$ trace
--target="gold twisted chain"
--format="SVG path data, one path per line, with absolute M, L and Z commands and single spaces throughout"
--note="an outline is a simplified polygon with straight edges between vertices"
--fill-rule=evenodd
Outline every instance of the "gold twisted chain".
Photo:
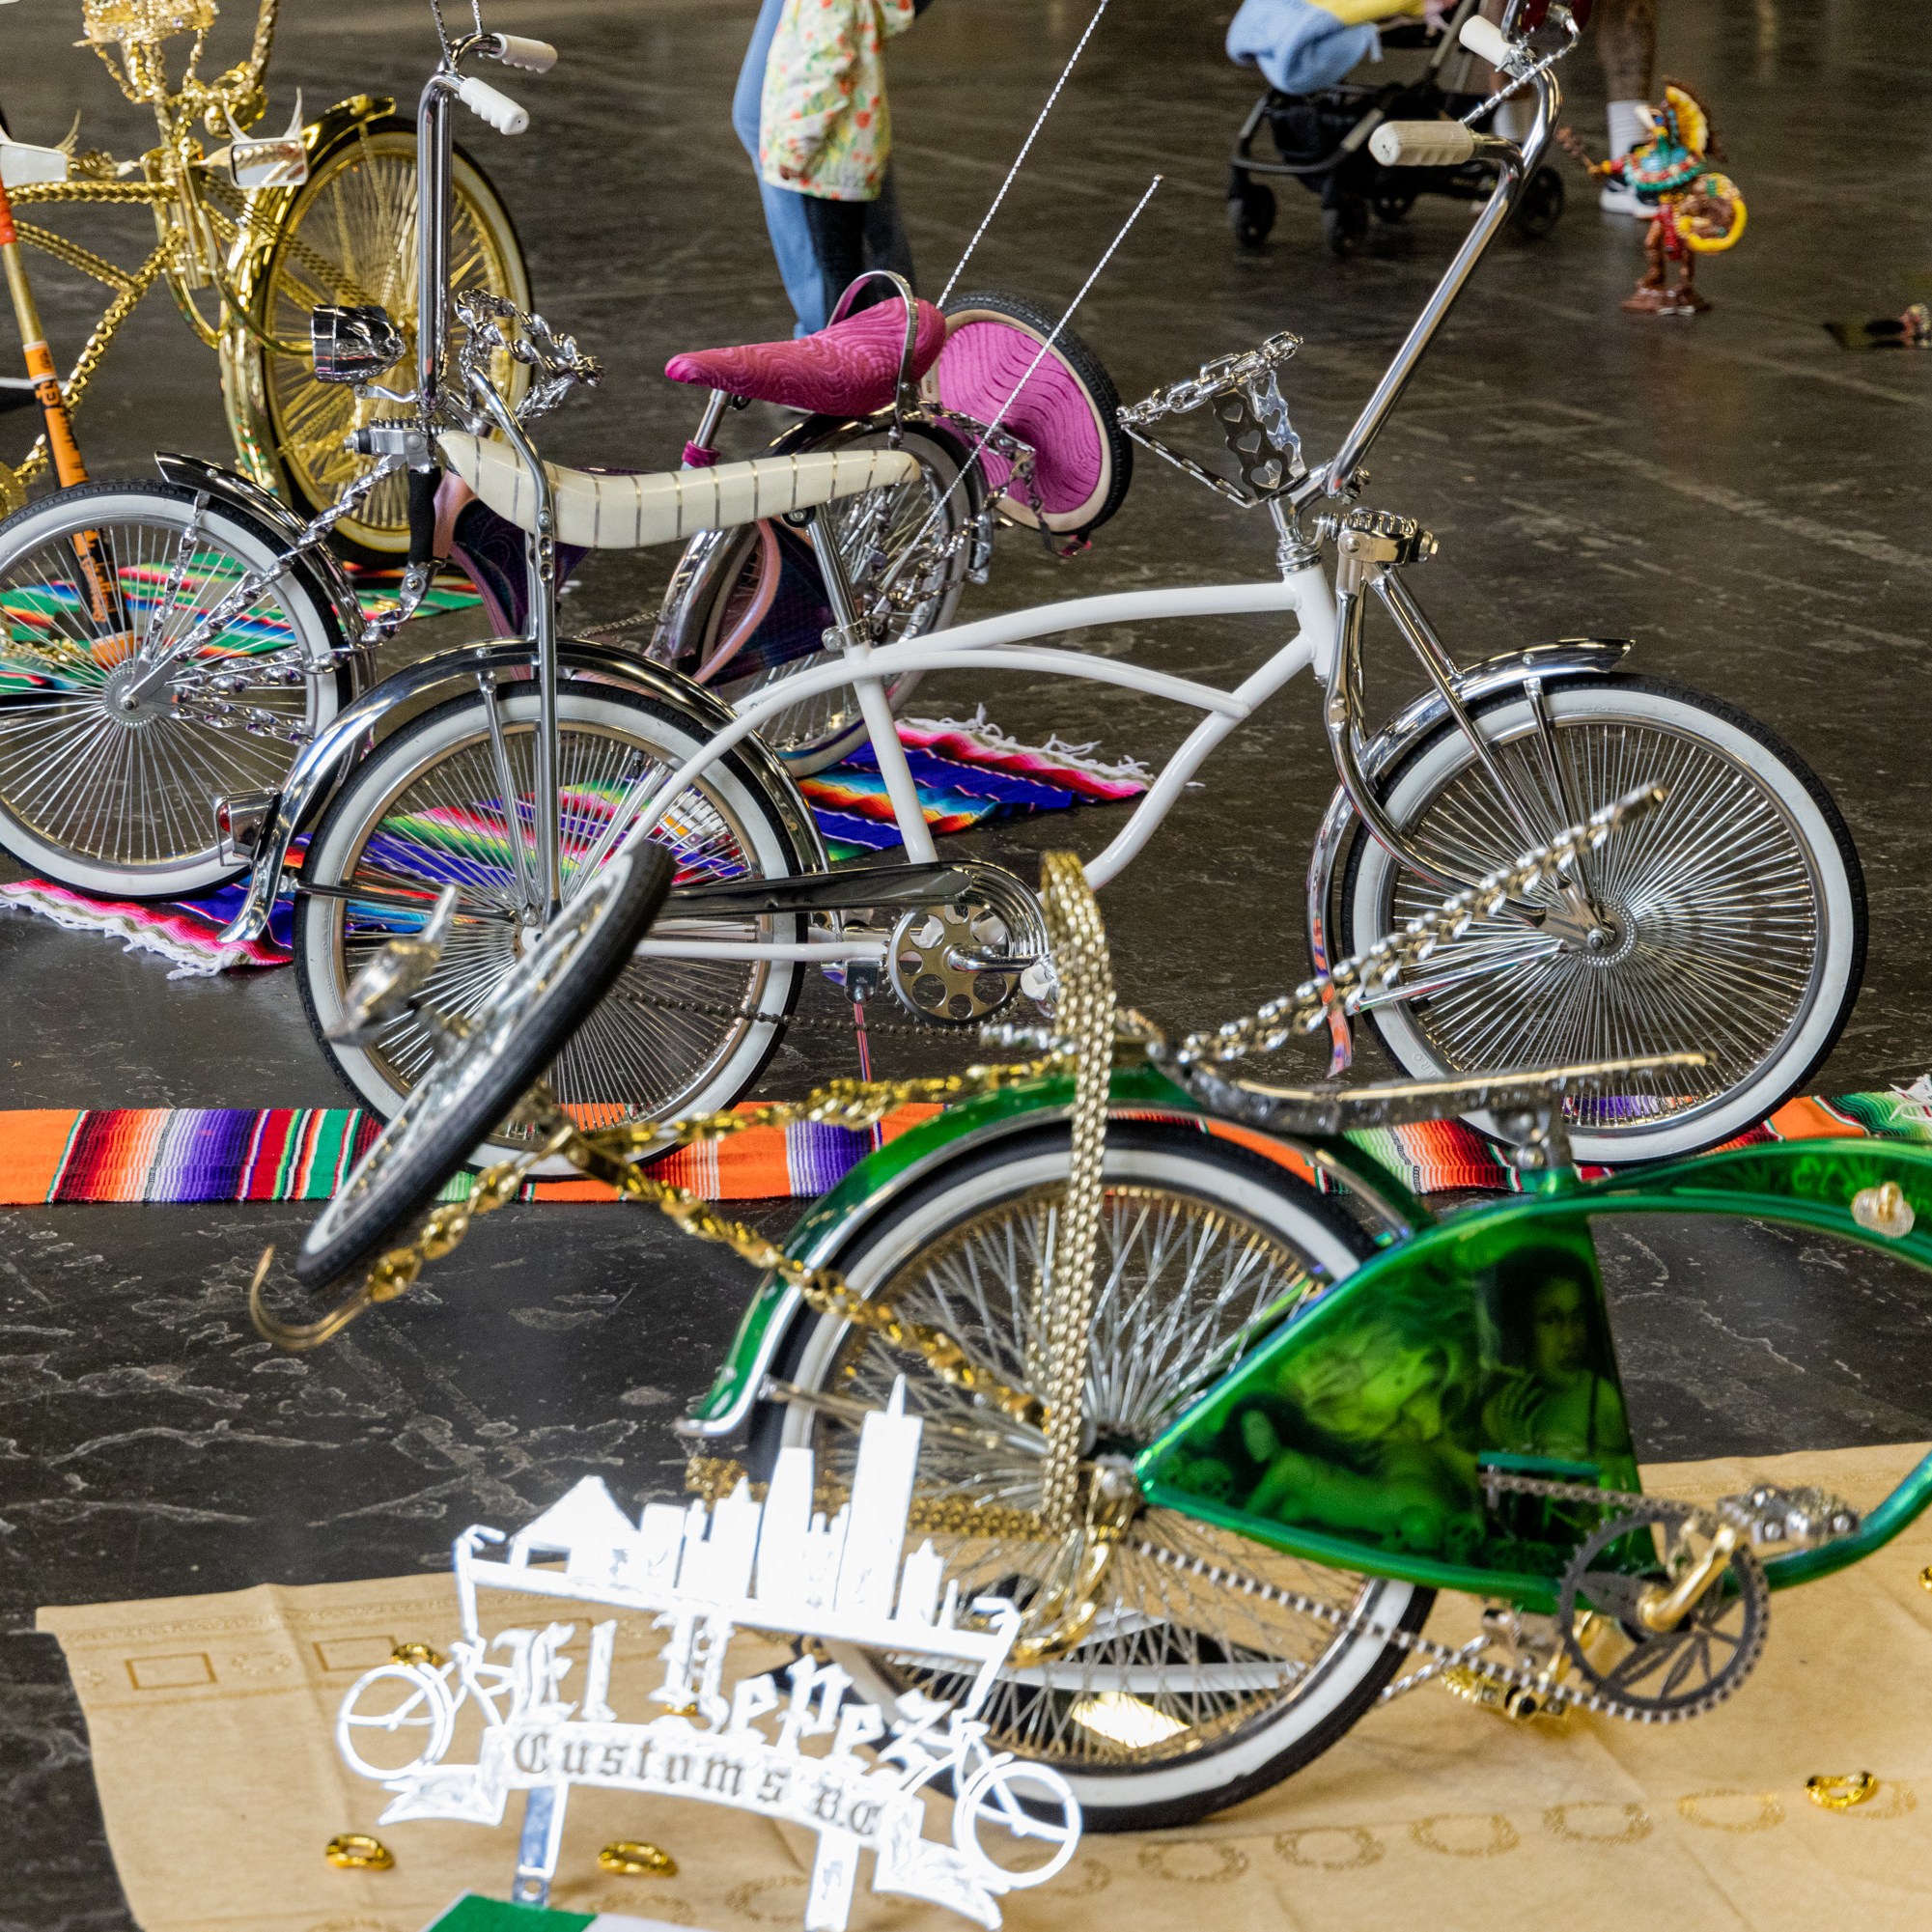
M 1114 1022 L 1114 994 L 1104 922 L 1078 858 L 1071 853 L 1054 852 L 1043 856 L 1042 893 L 1049 938 L 1060 982 L 1055 1020 L 1074 1055 L 1075 1078 L 1070 1175 L 1052 1244 L 1050 1284 L 1037 1284 L 1031 1326 L 1045 1340 L 1042 1381 L 1047 1412 L 1042 1514 L 1050 1530 L 1062 1533 L 1076 1526 L 1084 1397 L 1096 1290 L 1096 1269 Z
M 837 1270 L 809 1268 L 754 1228 L 722 1215 L 699 1194 L 653 1177 L 636 1160 L 747 1131 L 813 1122 L 863 1131 L 910 1102 L 952 1101 L 993 1092 L 1064 1068 L 1069 1056 L 1063 1050 L 1024 1063 L 973 1067 L 959 1075 L 889 1081 L 833 1080 L 801 1101 L 715 1113 L 664 1125 L 646 1122 L 582 1133 L 541 1088 L 522 1110 L 535 1123 L 536 1144 L 481 1173 L 465 1200 L 438 1204 L 410 1242 L 381 1255 L 352 1292 L 315 1323 L 288 1324 L 266 1308 L 263 1293 L 274 1249 L 265 1252 L 250 1287 L 250 1312 L 258 1331 L 280 1348 L 297 1353 L 325 1343 L 375 1304 L 398 1299 L 418 1279 L 424 1266 L 454 1251 L 475 1218 L 516 1200 L 535 1165 L 560 1153 L 581 1171 L 612 1185 L 623 1197 L 654 1205 L 686 1234 L 728 1247 L 755 1268 L 777 1274 L 814 1310 L 877 1333 L 888 1346 L 917 1355 L 943 1380 L 986 1401 L 1009 1416 L 1040 1427 L 1048 1412 L 1038 1396 L 1009 1387 L 974 1363 L 952 1335 L 904 1318 L 854 1290 Z

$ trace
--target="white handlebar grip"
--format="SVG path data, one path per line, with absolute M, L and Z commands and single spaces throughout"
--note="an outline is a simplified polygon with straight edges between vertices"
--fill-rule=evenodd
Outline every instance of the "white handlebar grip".
M 509 97 L 475 76 L 465 76 L 457 89 L 458 97 L 468 109 L 505 135 L 516 135 L 525 131 L 529 124 L 529 112 Z
M 558 51 L 550 43 L 535 39 L 507 34 L 499 34 L 495 36 L 499 49 L 498 58 L 503 64 L 540 73 L 548 72 L 558 61 Z
M 1500 70 L 1512 52 L 1511 42 L 1497 25 L 1479 14 L 1472 14 L 1463 24 L 1459 36 L 1462 47 Z
M 1385 166 L 1455 167 L 1470 159 L 1475 152 L 1475 138 L 1470 129 L 1453 121 L 1388 122 L 1376 128 L 1368 143 L 1372 157 Z

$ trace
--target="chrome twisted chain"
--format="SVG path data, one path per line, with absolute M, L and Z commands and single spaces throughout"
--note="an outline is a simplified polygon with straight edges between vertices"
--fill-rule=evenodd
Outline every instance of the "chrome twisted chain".
M 1354 1010 L 1366 995 L 1390 989 L 1404 970 L 1427 961 L 1440 946 L 1463 937 L 1475 921 L 1493 918 L 1541 884 L 1552 883 L 1583 854 L 1600 848 L 1623 824 L 1664 800 L 1662 786 L 1641 787 L 1607 804 L 1582 824 L 1415 917 L 1353 959 L 1214 1030 L 1190 1033 L 1175 1048 L 1157 1038 L 1149 1046 L 1150 1057 L 1187 1068 L 1207 1062 L 1223 1063 L 1278 1050 L 1298 1035 L 1311 1034 L 1327 1024 L 1331 1006 Z
M 1144 427 L 1165 417 L 1191 412 L 1223 394 L 1263 380 L 1298 351 L 1302 340 L 1287 330 L 1274 334 L 1254 349 L 1216 358 L 1201 365 L 1196 375 L 1155 390 L 1140 402 L 1121 407 L 1118 419 L 1124 427 Z
M 553 410 L 572 387 L 579 383 L 594 387 L 602 381 L 602 362 L 580 351 L 574 336 L 555 331 L 539 313 L 524 311 L 490 292 L 479 289 L 458 292 L 452 305 L 464 329 L 455 354 L 464 390 L 472 389 L 475 380 L 489 381 L 490 357 L 499 352 L 531 369 L 537 378 L 514 408 L 518 424 L 529 423 Z
M 1203 363 L 1196 376 L 1157 390 L 1137 404 L 1122 406 L 1117 418 L 1124 432 L 1134 442 L 1242 508 L 1253 508 L 1275 490 L 1257 492 L 1218 474 L 1150 433 L 1148 426 L 1166 417 L 1188 413 L 1237 391 L 1246 398 L 1248 409 L 1235 411 L 1245 429 L 1249 417 L 1267 427 L 1282 451 L 1294 450 L 1294 475 L 1300 475 L 1300 444 L 1292 430 L 1276 383 L 1276 370 L 1298 350 L 1301 339 L 1283 330 L 1251 350 Z M 1239 462 L 1245 453 L 1235 450 Z

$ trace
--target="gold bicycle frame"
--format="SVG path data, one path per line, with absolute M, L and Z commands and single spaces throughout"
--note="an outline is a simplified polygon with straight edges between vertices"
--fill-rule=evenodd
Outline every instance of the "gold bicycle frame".
M 299 186 L 238 188 L 203 150 L 196 124 L 217 137 L 253 125 L 266 109 L 263 79 L 272 49 L 280 0 L 261 0 L 248 57 L 209 82 L 197 73 L 217 0 L 82 0 L 88 41 L 128 101 L 153 107 L 160 139 L 135 165 L 96 151 L 72 157 L 68 181 L 18 185 L 10 192 L 14 206 L 93 204 L 147 207 L 156 222 L 156 245 L 137 268 L 126 269 L 60 233 L 16 219 L 18 239 L 113 292 L 63 385 L 69 413 L 74 412 L 111 342 L 142 297 L 162 278 L 193 333 L 220 357 L 223 391 L 238 455 L 245 471 L 272 490 L 277 475 L 266 446 L 266 407 L 247 366 L 250 346 L 307 358 L 308 343 L 283 343 L 263 330 L 253 315 L 258 291 L 291 214 Z M 365 95 L 338 103 L 297 133 L 310 160 L 342 134 L 394 112 L 393 100 Z M 161 42 L 183 31 L 193 37 L 179 85 L 170 82 Z M 47 468 L 50 451 L 43 433 L 13 474 L 24 486 Z M 307 266 L 340 284 L 341 273 L 298 249 Z M 216 302 L 213 319 L 203 313 L 202 296 L 211 290 Z M 340 300 L 368 300 L 363 292 L 344 287 Z M 140 179 L 120 178 L 138 165 Z

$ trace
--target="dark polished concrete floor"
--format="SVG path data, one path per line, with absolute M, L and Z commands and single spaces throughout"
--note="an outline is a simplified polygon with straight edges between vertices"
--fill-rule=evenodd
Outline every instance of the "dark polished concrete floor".
M 1845 355 L 1817 325 L 1828 315 L 1894 312 L 1932 255 L 1922 119 L 1932 46 L 1896 0 L 1669 0 L 1661 65 L 1707 91 L 1752 213 L 1748 239 L 1705 274 L 1717 309 L 1691 327 L 1638 323 L 1615 309 L 1639 268 L 1639 229 L 1575 198 L 1553 238 L 1494 251 L 1376 454 L 1374 502 L 1423 516 L 1443 547 L 1417 586 L 1465 656 L 1575 632 L 1635 635 L 1638 666 L 1722 693 L 1780 730 L 1831 784 L 1857 837 L 1872 897 L 1872 957 L 1858 1012 L 1819 1084 L 1829 1091 L 1910 1078 L 1932 1063 L 1923 936 L 1932 894 L 1921 854 L 1932 781 L 1922 745 L 1932 356 Z M 439 1565 L 462 1524 L 513 1520 L 596 1469 L 629 1498 L 676 1486 L 669 1419 L 706 1380 L 745 1294 L 743 1271 L 619 1209 L 526 1209 L 486 1224 L 432 1286 L 318 1358 L 279 1360 L 247 1329 L 242 1287 L 261 1244 L 296 1239 L 306 1216 L 291 1208 L 80 1208 L 0 1216 L 0 1811 L 7 1817 L 0 1932 L 76 1932 L 128 1924 L 98 1830 L 81 1723 L 54 1646 L 29 1634 L 35 1605 L 363 1576 Z M 1285 384 L 1312 451 L 1331 447 L 1454 243 L 1465 215 L 1437 201 L 1346 266 L 1322 252 L 1312 198 L 1290 196 L 1266 254 L 1238 257 L 1222 226 L 1223 150 L 1252 92 L 1218 53 L 1228 4 L 1119 0 L 967 280 L 1068 299 L 1156 168 L 1166 183 L 1078 318 L 1129 396 L 1286 325 L 1307 338 Z M 489 23 L 553 37 L 565 57 L 553 77 L 511 83 L 534 112 L 522 141 L 464 131 L 519 216 L 542 306 L 608 363 L 605 389 L 557 418 L 546 445 L 560 459 L 671 464 L 694 408 L 656 373 L 676 349 L 779 334 L 789 323 L 726 108 L 752 0 L 523 0 L 489 9 Z M 1666 1226 L 1610 1246 L 1633 1406 L 1646 1453 L 1686 1456 L 1932 1436 L 1932 1318 L 1923 1285 L 1783 1236 Z M 0 1105 L 323 1104 L 340 1101 L 286 973 L 170 984 L 162 966 L 18 917 L 0 921 Z M 1228 748 L 1107 903 L 1126 992 L 1179 1020 L 1214 1019 L 1300 976 L 1302 858 L 1331 781 L 1306 684 Z M 938 289 L 1086 17 L 1086 0 L 943 0 L 891 53 L 903 195 L 925 279 Z M 1268 568 L 1264 528 L 1152 463 L 1090 557 L 1062 569 L 1010 534 L 978 611 L 1105 588 L 1219 578 Z M 156 297 L 108 362 L 80 425 L 98 468 L 134 470 L 157 444 L 225 454 L 211 363 Z M 366 88 L 411 98 L 430 58 L 426 9 L 292 0 L 276 62 L 273 116 Z M 137 154 L 142 129 L 73 39 L 72 10 L 50 0 L 0 14 L 0 90 L 20 139 L 55 140 L 81 109 L 83 143 Z M 1179 718 L 1124 693 L 952 680 L 920 701 L 1154 758 L 1178 742 Z M 1234 679 L 1268 647 L 1251 626 L 1204 622 L 1092 640 L 1176 670 Z M 573 606 L 589 623 L 648 602 L 669 557 L 600 558 Z M 1103 817 L 1011 826 L 977 843 L 1013 863 L 1072 834 L 1089 852 L 1107 834 Z M 781 1052 L 767 1080 L 775 1094 L 846 1065 L 821 1048 Z M 1572 64 L 1573 123 L 1600 137 L 1600 78 L 1587 52 Z M 58 347 L 78 337 L 83 299 L 45 277 L 42 299 Z M 1381 696 L 1397 703 L 1407 684 L 1385 639 Z M 18 417 L 0 423 L 0 453 L 19 454 Z

